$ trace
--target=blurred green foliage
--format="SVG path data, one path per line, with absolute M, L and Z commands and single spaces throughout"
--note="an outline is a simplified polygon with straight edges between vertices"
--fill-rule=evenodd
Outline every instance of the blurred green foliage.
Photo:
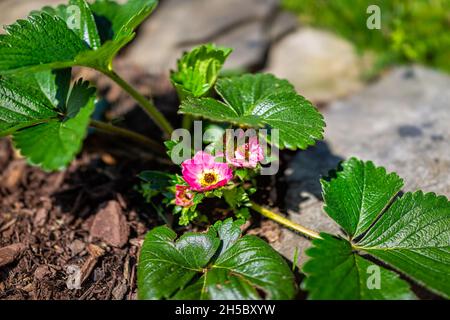
M 450 0 L 282 0 L 284 8 L 296 13 L 304 24 L 325 28 L 335 32 L 353 42 L 360 51 L 371 50 L 376 51 L 378 59 L 376 64 L 378 68 L 391 64 L 406 62 L 415 62 L 424 64 L 450 72 Z M 367 13 L 368 5 L 378 5 L 381 10 L 381 30 L 371 30 L 366 27 L 366 22 L 371 13 Z

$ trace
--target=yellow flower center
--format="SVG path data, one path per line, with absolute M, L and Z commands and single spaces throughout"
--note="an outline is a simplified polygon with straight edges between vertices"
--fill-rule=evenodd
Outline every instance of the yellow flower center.
M 217 173 L 213 171 L 205 171 L 207 172 L 203 172 L 200 177 L 200 183 L 202 187 L 210 186 L 215 184 L 219 181 L 219 177 Z

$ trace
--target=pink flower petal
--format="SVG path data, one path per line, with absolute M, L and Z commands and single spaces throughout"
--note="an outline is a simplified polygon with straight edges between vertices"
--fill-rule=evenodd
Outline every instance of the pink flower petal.
M 241 146 L 238 146 L 234 153 L 234 157 L 232 159 L 227 153 L 227 161 L 231 164 L 236 167 L 240 167 L 255 168 L 259 162 L 263 160 L 264 158 L 263 152 L 262 148 L 258 142 L 258 138 L 255 136 L 249 137 L 249 142 Z
M 225 163 L 215 162 L 215 157 L 200 150 L 192 159 L 187 160 L 182 163 L 182 174 L 184 179 L 190 186 L 193 190 L 200 191 L 204 191 L 214 189 L 222 186 L 228 183 L 233 177 L 232 169 Z M 208 185 L 204 185 L 203 174 L 207 174 L 210 173 L 216 175 L 215 183 Z

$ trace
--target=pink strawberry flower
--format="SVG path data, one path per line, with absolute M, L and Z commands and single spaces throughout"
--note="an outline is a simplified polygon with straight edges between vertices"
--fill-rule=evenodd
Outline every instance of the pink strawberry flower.
M 233 175 L 232 170 L 227 163 L 220 163 L 215 161 L 215 157 L 202 151 L 198 151 L 192 159 L 185 160 L 182 164 L 182 173 L 184 180 L 188 183 L 192 190 L 199 191 L 205 191 L 221 187 L 227 184 L 232 179 Z
M 263 149 L 258 142 L 258 138 L 255 136 L 249 137 L 249 142 L 244 144 L 237 147 L 234 153 L 234 157 L 229 155 L 229 153 L 226 154 L 227 158 L 227 162 L 231 164 L 236 167 L 255 168 L 259 162 L 264 159 Z
M 190 188 L 187 186 L 180 185 L 176 185 L 176 191 L 175 204 L 178 206 L 189 207 L 193 205 L 193 199 L 194 195 L 190 192 Z

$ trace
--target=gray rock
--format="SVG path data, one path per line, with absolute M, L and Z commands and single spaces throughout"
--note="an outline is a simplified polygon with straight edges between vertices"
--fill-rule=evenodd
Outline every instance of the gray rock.
M 362 83 L 360 79 L 364 64 L 363 59 L 359 57 L 351 43 L 329 32 L 308 28 L 303 28 L 285 37 L 270 50 L 267 71 L 279 77 L 288 79 L 302 95 L 316 103 L 326 103 L 355 92 L 362 88 Z
M 338 225 L 323 213 L 319 178 L 336 167 L 339 161 L 355 156 L 364 160 L 372 160 L 376 165 L 385 167 L 389 171 L 396 171 L 405 181 L 404 191 L 414 191 L 420 189 L 426 192 L 433 192 L 450 197 L 450 109 L 450 77 L 422 67 L 402 67 L 394 70 L 382 80 L 350 98 L 333 103 L 323 112 L 327 126 L 325 134 L 325 141 L 306 151 L 298 152 L 285 173 L 289 185 L 286 197 L 287 208 L 291 219 L 313 229 L 333 233 L 339 232 Z M 273 246 L 288 258 L 292 258 L 294 248 L 298 247 L 302 252 L 311 244 L 306 239 L 284 229 L 281 240 Z M 303 252 L 300 258 L 300 265 L 305 261 L 306 257 Z
M 227 63 L 226 68 L 250 68 L 260 64 L 263 60 L 269 45 L 272 23 L 272 16 L 276 15 L 279 0 L 230 0 L 226 1 L 220 0 L 166 0 L 160 4 L 156 11 L 141 28 L 139 36 L 128 50 L 126 59 L 142 67 L 147 71 L 154 74 L 168 74 L 169 70 L 175 67 L 176 63 L 182 52 L 200 43 L 211 42 L 235 48 Z M 272 29 L 272 34 L 277 31 Z
M 214 41 L 216 44 L 233 48 L 233 52 L 230 56 L 225 65 L 225 68 L 232 69 L 248 69 L 256 67 L 263 62 L 263 57 L 269 46 L 268 37 L 265 32 L 264 27 L 259 21 L 253 21 L 255 22 L 246 23 L 241 26 L 219 36 Z
M 325 133 L 329 146 L 333 153 L 346 158 L 353 156 L 372 161 L 381 166 L 385 166 L 389 171 L 396 171 L 405 181 L 405 191 L 420 189 L 428 192 L 432 191 L 450 197 L 450 103 L 450 77 L 441 73 L 420 67 L 397 68 L 388 77 L 347 101 L 335 102 L 325 114 L 325 120 L 328 125 Z
M 279 40 L 291 32 L 295 31 L 299 25 L 297 16 L 289 12 L 285 11 L 279 11 L 273 18 L 273 20 L 269 27 L 268 32 L 269 37 L 271 42 L 274 42 Z

